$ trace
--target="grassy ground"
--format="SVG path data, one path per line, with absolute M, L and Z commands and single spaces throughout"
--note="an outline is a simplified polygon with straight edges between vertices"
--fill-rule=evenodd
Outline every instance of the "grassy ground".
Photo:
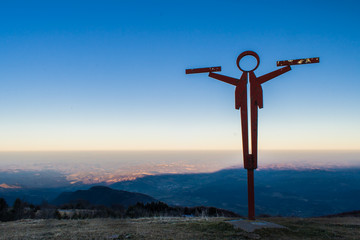
M 235 230 L 232 226 L 225 222 L 226 218 L 163 218 L 123 219 L 97 219 L 75 220 L 23 220 L 12 222 L 0 223 L 0 239 L 76 239 L 275 239 L 314 239 L 318 240 L 327 239 L 360 239 L 360 218 L 355 218 L 348 217 L 344 218 L 315 218 L 311 219 L 289 218 L 267 218 L 263 220 L 280 224 L 287 227 L 287 229 L 265 229 L 257 230 L 253 233 L 248 233 L 241 230 Z

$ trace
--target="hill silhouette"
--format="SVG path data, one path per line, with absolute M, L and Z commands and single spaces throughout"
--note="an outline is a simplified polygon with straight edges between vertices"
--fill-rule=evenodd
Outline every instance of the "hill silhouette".
M 255 191 L 256 215 L 315 217 L 359 210 L 360 194 L 360 168 L 335 168 L 333 169 L 302 169 L 296 170 L 262 169 L 255 171 Z M 211 173 L 175 174 L 167 174 L 143 177 L 135 180 L 118 182 L 108 186 L 114 189 L 145 194 L 173 206 L 186 206 L 190 207 L 201 206 L 211 206 L 229 210 L 242 215 L 247 215 L 247 194 L 246 171 L 242 169 L 227 169 Z M 42 184 L 35 187 L 27 187 L 16 189 L 0 188 L 0 195 L 10 206 L 18 198 L 32 204 L 40 204 L 44 201 L 52 203 L 54 199 L 64 192 L 74 192 L 78 190 L 88 189 L 95 185 L 77 184 L 68 183 L 55 188 Z M 36 172 L 25 172 L 23 176 L 20 172 L 13 175 L 5 175 L 2 182 L 13 185 L 17 182 L 6 182 L 7 176 L 24 181 L 30 182 L 34 179 L 43 183 L 47 182 L 46 178 L 32 178 Z M 51 173 L 40 173 L 50 178 Z M 48 180 L 50 186 L 52 181 Z
M 360 193 L 360 169 L 338 169 L 324 170 L 313 169 L 301 170 L 260 170 L 255 172 L 255 188 L 256 214 L 260 215 L 283 216 L 313 217 L 352 211 L 359 209 Z M 212 206 L 229 210 L 242 215 L 247 215 L 247 191 L 246 172 L 242 169 L 227 169 L 212 173 L 186 174 L 172 174 L 148 176 L 131 181 L 126 181 L 115 183 L 110 186 L 115 189 L 139 192 L 150 195 L 171 205 L 188 206 Z
M 105 205 L 103 206 L 120 205 L 127 207 L 133 205 L 139 202 L 144 203 L 157 202 L 157 200 L 152 197 L 145 194 L 138 193 L 119 190 L 115 190 L 108 187 L 102 186 L 94 186 L 87 190 L 78 190 L 74 192 L 64 192 L 60 194 L 57 198 L 52 201 L 52 204 L 59 205 L 70 203 L 74 203 L 80 201 L 85 201 L 93 205 Z

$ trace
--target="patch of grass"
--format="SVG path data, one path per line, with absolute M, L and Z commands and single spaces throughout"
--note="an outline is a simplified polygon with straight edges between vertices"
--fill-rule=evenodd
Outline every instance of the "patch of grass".
M 292 239 L 312 239 L 316 240 L 341 239 L 359 239 L 360 233 L 359 226 L 354 225 L 357 227 L 357 231 L 353 231 L 349 230 L 349 225 L 341 225 L 330 224 L 323 221 L 317 221 L 317 219 L 308 219 L 286 218 L 274 218 L 266 220 L 288 227 L 286 229 L 264 229 L 256 231 L 263 237 L 267 236 L 267 239 L 289 239 L 290 235 Z
M 234 231 L 234 229 L 230 224 L 223 222 L 211 222 L 203 221 L 201 222 L 200 222 L 188 224 L 190 229 L 197 231 L 206 232 L 211 232 L 228 231 Z
M 190 230 L 192 232 L 198 232 L 199 234 L 200 235 L 206 239 L 206 237 L 213 239 L 245 239 L 242 237 L 244 237 L 241 230 L 237 230 L 235 229 L 229 224 L 221 221 L 217 222 L 202 221 L 200 222 L 186 224 L 189 226 L 185 227 L 185 228 Z
M 287 229 L 263 229 L 257 230 L 253 233 L 248 233 L 241 230 L 234 229 L 230 224 L 225 222 L 228 218 L 163 218 L 119 219 L 109 219 L 59 220 L 25 220 L 10 222 L 0 223 L 0 239 L 55 239 L 59 240 L 84 239 L 147 239 L 151 240 L 158 239 L 214 239 L 218 240 L 227 239 L 258 239 L 279 240 L 290 239 L 294 240 L 307 239 L 311 240 L 346 239 L 354 240 L 359 239 L 360 233 L 360 220 L 355 218 L 327 219 L 269 218 L 264 219 L 267 221 L 276 223 L 285 226 Z

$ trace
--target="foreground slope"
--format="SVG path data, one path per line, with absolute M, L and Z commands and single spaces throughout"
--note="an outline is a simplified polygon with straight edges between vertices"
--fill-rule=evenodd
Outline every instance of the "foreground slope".
M 56 239 L 60 240 L 65 239 L 172 239 L 278 239 L 312 239 L 316 240 L 329 239 L 357 239 L 360 234 L 360 218 L 347 217 L 343 218 L 311 218 L 307 219 L 295 218 L 268 218 L 264 220 L 280 224 L 288 228 L 285 229 L 263 229 L 250 233 L 235 229 L 231 225 L 227 223 L 225 218 L 153 218 L 131 219 L 96 219 L 74 220 L 23 220 L 12 222 L 0 223 L 0 239 Z

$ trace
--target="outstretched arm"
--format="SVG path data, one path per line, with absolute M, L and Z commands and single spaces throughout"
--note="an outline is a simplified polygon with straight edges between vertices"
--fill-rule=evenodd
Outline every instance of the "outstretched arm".
M 280 69 L 274 71 L 264 75 L 257 78 L 257 81 L 261 84 L 278 76 L 291 70 L 291 67 L 289 66 L 285 66 L 287 67 L 284 67 Z
M 231 84 L 236 86 L 237 85 L 237 81 L 239 81 L 239 79 L 237 79 L 230 77 L 219 74 L 218 74 L 211 72 L 209 73 L 209 77 L 211 77 L 224 82 Z

